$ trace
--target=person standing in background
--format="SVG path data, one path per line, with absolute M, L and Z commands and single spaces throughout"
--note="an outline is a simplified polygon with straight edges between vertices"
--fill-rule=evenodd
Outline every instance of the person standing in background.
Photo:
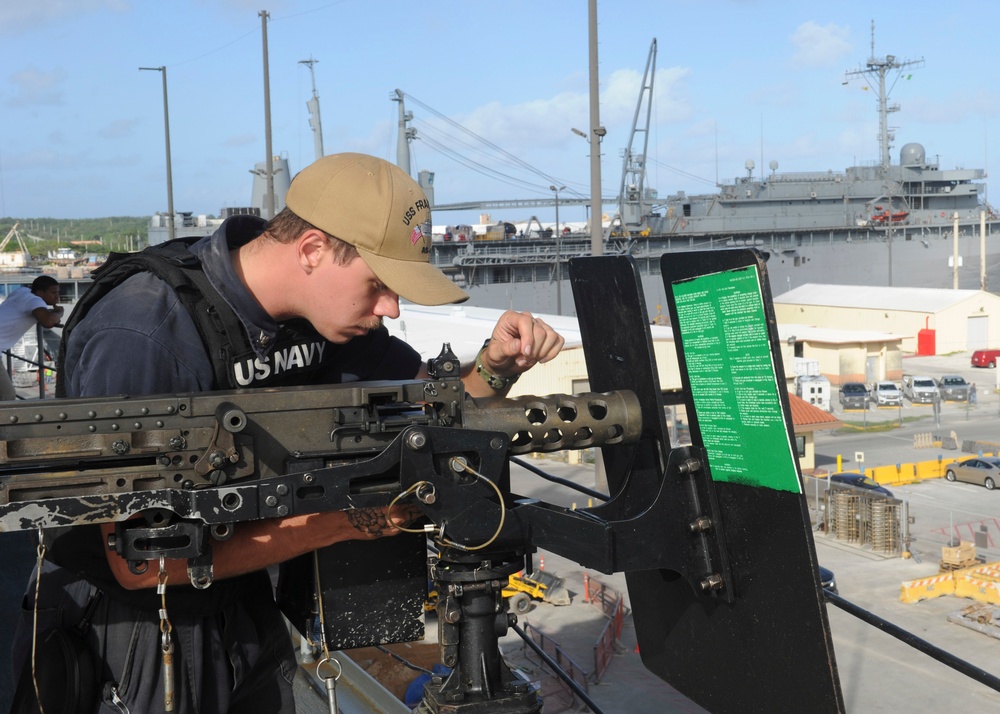
M 30 288 L 20 287 L 14 290 L 0 305 L 0 351 L 7 351 L 18 342 L 27 330 L 37 323 L 46 328 L 56 327 L 60 322 L 64 312 L 63 306 L 59 305 L 59 284 L 53 277 L 43 275 L 35 279 Z M 0 400 L 7 401 L 16 399 L 16 392 L 7 369 L 0 369 Z

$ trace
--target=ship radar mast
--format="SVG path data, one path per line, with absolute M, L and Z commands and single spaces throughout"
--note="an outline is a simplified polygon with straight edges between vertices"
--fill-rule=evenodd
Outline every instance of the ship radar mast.
M 890 163 L 890 142 L 894 137 L 889 130 L 888 121 L 889 113 L 899 111 L 899 104 L 888 105 L 888 99 L 893 87 L 902 75 L 904 69 L 922 66 L 924 62 L 923 58 L 916 60 L 900 60 L 893 55 L 887 55 L 883 58 L 875 57 L 875 24 L 873 19 L 871 26 L 871 54 L 865 66 L 846 72 L 845 85 L 851 78 L 865 77 L 878 88 L 878 105 L 880 124 L 879 138 L 880 146 L 880 159 L 883 176 L 887 176 Z M 896 73 L 891 85 L 887 90 L 886 81 L 887 75 L 894 70 Z
M 299 61 L 299 64 L 303 64 L 308 66 L 310 73 L 312 85 L 312 95 L 311 99 L 307 101 L 307 106 L 310 116 L 309 123 L 314 135 L 314 144 L 317 160 L 323 157 L 324 153 L 320 112 L 319 99 L 316 89 L 314 70 L 314 64 L 319 61 L 310 57 L 310 59 Z

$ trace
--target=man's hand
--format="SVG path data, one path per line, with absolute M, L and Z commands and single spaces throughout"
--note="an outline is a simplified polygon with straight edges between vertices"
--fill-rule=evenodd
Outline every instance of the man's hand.
M 538 363 L 548 362 L 558 354 L 566 340 L 554 330 L 540 319 L 527 312 L 506 311 L 501 316 L 493 331 L 489 345 L 481 357 L 484 368 L 497 376 L 509 377 L 518 375 L 526 371 Z
M 467 391 L 471 396 L 493 396 L 508 391 L 490 387 L 482 375 L 477 374 L 477 366 L 482 365 L 482 371 L 497 378 L 513 378 L 525 372 L 536 364 L 550 361 L 559 353 L 565 342 L 564 338 L 542 320 L 527 312 L 506 311 L 501 316 L 493 330 L 489 343 L 479 356 L 478 365 L 471 365 L 472 371 L 465 380 Z

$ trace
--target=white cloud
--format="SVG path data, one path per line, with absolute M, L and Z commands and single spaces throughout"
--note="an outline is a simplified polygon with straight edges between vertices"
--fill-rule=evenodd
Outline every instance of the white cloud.
M 140 120 L 133 118 L 124 118 L 112 121 L 98 130 L 98 135 L 103 138 L 108 139 L 118 139 L 131 136 L 135 128 L 141 123 Z
M 28 0 L 17 2 L 9 0 L 0 3 L 0 35 L 14 35 L 65 19 L 103 10 L 109 10 L 115 12 L 123 12 L 131 10 L 131 3 L 126 0 Z
M 10 101 L 10 106 L 17 106 L 60 105 L 64 103 L 63 92 L 61 88 L 67 76 L 65 71 L 60 69 L 49 72 L 44 72 L 35 68 L 29 68 L 10 75 L 10 82 L 16 86 L 16 92 Z
M 849 41 L 850 33 L 849 27 L 839 26 L 832 23 L 822 26 L 812 21 L 808 21 L 798 26 L 792 36 L 791 41 L 796 49 L 793 59 L 794 63 L 814 67 L 821 67 L 830 66 L 853 50 Z

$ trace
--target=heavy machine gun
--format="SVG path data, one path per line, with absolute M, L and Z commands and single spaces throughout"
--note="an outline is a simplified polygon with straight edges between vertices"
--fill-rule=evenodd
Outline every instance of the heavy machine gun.
M 533 550 L 543 548 L 602 572 L 625 572 L 643 659 L 649 669 L 711 711 L 785 710 L 844 711 L 798 468 L 791 457 L 789 408 L 784 388 L 763 262 L 754 251 L 737 251 L 724 258 L 701 254 L 663 265 L 684 388 L 669 400 L 688 409 L 693 445 L 670 446 L 640 281 L 630 258 L 582 258 L 570 263 L 591 388 L 590 394 L 472 400 L 462 390 L 458 362 L 448 349 L 429 363 L 432 379 L 269 390 L 30 402 L 5 409 L 0 428 L 0 529 L 11 532 L 114 522 L 116 534 L 107 543 L 139 573 L 161 557 L 186 559 L 194 587 L 212 586 L 212 542 L 227 539 L 247 521 L 334 510 L 358 510 L 406 501 L 417 506 L 437 549 L 428 566 L 425 534 L 339 544 L 319 552 L 319 568 L 297 559 L 283 567 L 278 598 L 292 622 L 301 627 L 313 610 L 313 587 L 326 594 L 329 644 L 343 648 L 420 638 L 428 572 L 440 596 L 438 608 L 442 660 L 453 673 L 426 686 L 423 709 L 435 712 L 535 712 L 541 708 L 535 693 L 512 676 L 499 655 L 497 640 L 515 620 L 499 595 L 509 575 L 524 568 Z M 610 489 L 607 503 L 572 511 L 510 492 L 508 458 L 519 453 L 600 447 Z M 716 321 L 721 335 L 742 324 L 733 344 L 704 348 Z M 731 349 L 742 359 L 726 381 L 713 363 Z M 762 583 L 773 572 L 783 577 L 780 591 Z M 740 287 L 745 276 L 755 279 L 749 292 Z

